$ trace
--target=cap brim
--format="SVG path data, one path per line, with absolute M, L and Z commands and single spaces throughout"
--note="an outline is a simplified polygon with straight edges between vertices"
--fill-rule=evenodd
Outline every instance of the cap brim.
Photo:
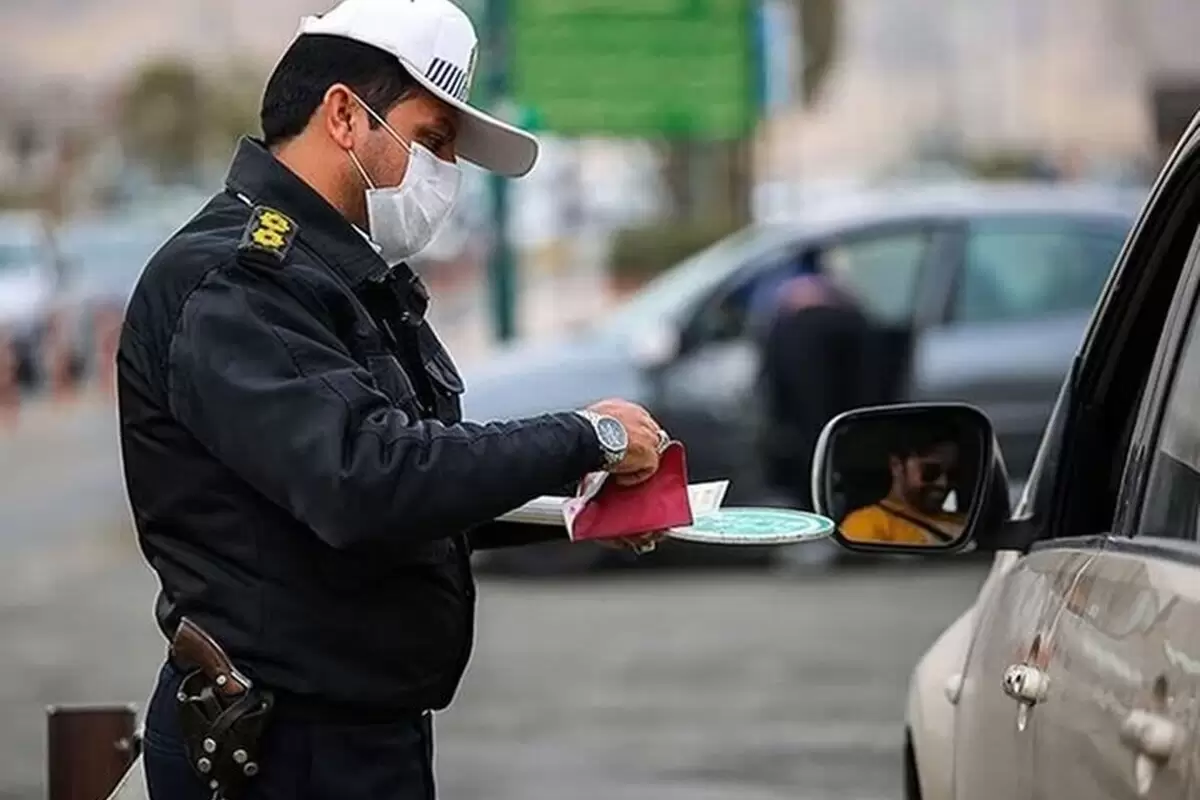
M 531 171 L 538 159 L 539 145 L 537 138 L 530 133 L 510 125 L 447 93 L 401 59 L 402 63 L 415 80 L 436 97 L 461 112 L 456 148 L 459 157 L 482 168 L 507 177 L 522 177 Z
M 508 124 L 466 103 L 435 85 L 419 69 L 370 35 L 346 30 L 345 21 L 332 13 L 321 17 L 307 16 L 302 19 L 298 35 L 324 34 L 346 37 L 380 49 L 394 56 L 413 78 L 431 93 L 460 112 L 460 125 L 456 146 L 458 156 L 487 170 L 509 177 L 521 177 L 530 172 L 536 163 L 539 152 L 538 140 L 531 134 Z
M 404 64 L 413 78 L 435 97 L 461 112 L 455 149 L 460 158 L 506 178 L 518 178 L 529 173 L 538 161 L 538 140 L 533 134 L 499 120 L 464 102 L 440 89 L 419 72 Z

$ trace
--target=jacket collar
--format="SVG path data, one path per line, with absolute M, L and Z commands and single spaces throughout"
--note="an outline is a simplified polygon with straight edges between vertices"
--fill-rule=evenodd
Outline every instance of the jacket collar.
M 301 178 L 284 165 L 258 139 L 243 137 L 239 143 L 226 179 L 227 188 L 252 204 L 273 207 L 295 220 L 299 228 L 298 237 L 341 272 L 353 288 L 368 280 L 381 280 L 393 272 L 380 257 L 368 238 Z M 401 264 L 395 268 L 396 277 L 409 281 L 415 277 L 407 265 Z

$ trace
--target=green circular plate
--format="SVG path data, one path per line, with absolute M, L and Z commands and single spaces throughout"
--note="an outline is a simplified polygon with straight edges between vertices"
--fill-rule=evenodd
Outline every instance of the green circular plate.
M 691 526 L 672 529 L 667 533 L 670 537 L 693 542 L 715 544 L 750 545 L 787 544 L 825 538 L 832 534 L 836 525 L 831 519 L 815 514 L 792 509 L 769 508 L 731 507 L 722 509 L 697 517 Z

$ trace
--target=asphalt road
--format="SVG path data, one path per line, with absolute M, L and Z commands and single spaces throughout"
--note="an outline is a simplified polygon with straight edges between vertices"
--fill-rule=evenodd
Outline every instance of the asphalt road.
M 622 575 L 554 581 L 487 581 L 482 588 L 478 647 L 463 688 L 453 708 L 438 717 L 438 771 L 442 796 L 450 800 L 602 800 L 899 798 L 899 758 L 904 692 L 910 667 L 943 627 L 969 603 L 983 576 L 980 566 L 905 564 L 827 574 L 633 571 Z M 100 405 L 31 413 L 16 433 L 0 434 L 0 494 L 5 554 L 0 567 L 0 800 L 31 800 L 44 797 L 44 706 L 57 702 L 143 702 L 163 650 L 150 616 L 155 580 L 139 562 L 121 492 L 112 411 Z

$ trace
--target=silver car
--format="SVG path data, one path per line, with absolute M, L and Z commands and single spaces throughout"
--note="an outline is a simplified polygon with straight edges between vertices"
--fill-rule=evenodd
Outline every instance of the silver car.
M 1010 516 L 1003 444 L 995 441 L 996 425 L 976 408 L 955 404 L 916 404 L 852 411 L 827 425 L 814 467 L 813 486 L 821 509 L 839 520 L 838 542 L 855 551 L 934 555 L 968 549 L 994 553 L 994 564 L 974 605 L 940 637 L 914 672 L 907 718 L 906 797 L 926 800 L 1040 798 L 1116 800 L 1200 797 L 1200 428 L 1200 117 L 1196 118 L 1168 161 L 1125 244 L 1065 381 L 1022 498 Z M 920 531 L 933 522 L 949 538 L 935 541 Z M 858 475 L 883 475 L 872 495 Z M 908 523 L 896 519 L 914 508 L 918 515 Z

